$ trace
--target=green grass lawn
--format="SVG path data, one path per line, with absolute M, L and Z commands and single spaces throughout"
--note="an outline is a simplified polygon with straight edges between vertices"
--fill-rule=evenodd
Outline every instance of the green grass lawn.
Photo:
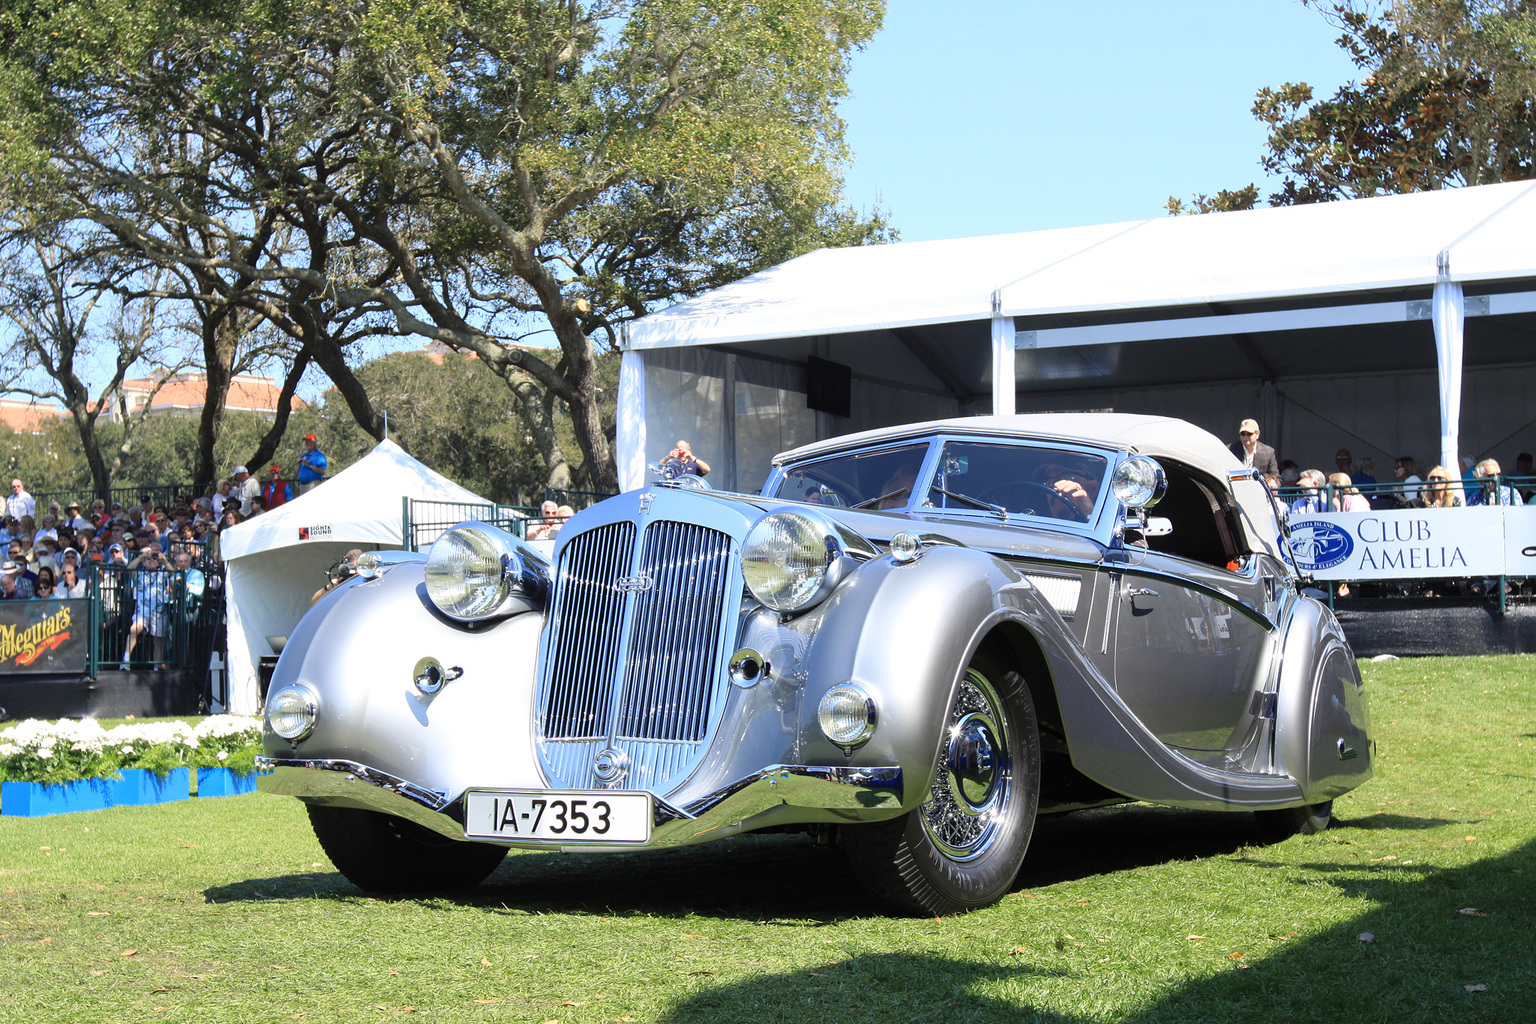
M 1521 1022 L 1536 1019 L 1536 704 L 1535 657 L 1410 660 L 1366 666 L 1379 746 L 1377 777 L 1335 806 L 1340 821 L 1325 834 L 1257 846 L 1251 816 L 1128 806 L 1042 820 L 1016 892 L 987 911 L 936 920 L 885 917 L 862 893 L 839 854 L 797 837 L 751 837 L 672 853 L 601 856 L 515 854 L 479 889 L 459 899 L 390 900 L 365 897 L 329 867 L 296 800 L 259 795 L 34 819 L 0 819 L 0 1021 L 505 1021 L 1020 1022 L 1034 1021 Z

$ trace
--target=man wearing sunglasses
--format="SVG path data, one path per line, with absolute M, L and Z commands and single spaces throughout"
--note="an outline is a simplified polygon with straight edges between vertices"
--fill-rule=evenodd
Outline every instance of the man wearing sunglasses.
M 1239 429 L 1239 441 L 1230 447 L 1233 453 L 1246 467 L 1257 469 L 1262 474 L 1280 474 L 1275 448 L 1260 442 L 1260 429 L 1256 420 L 1249 418 L 1241 421 Z

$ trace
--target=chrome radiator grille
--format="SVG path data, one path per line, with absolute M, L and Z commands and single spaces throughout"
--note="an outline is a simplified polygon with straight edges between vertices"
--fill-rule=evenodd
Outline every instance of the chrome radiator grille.
M 622 788 L 649 788 L 664 792 L 694 769 L 707 741 L 723 672 L 725 625 L 741 586 L 730 557 L 731 537 L 724 533 L 688 523 L 662 520 L 650 523 L 638 540 L 633 523 L 605 525 L 571 539 L 561 553 L 537 699 L 540 752 L 553 784 L 576 789 L 597 786 L 592 764 L 599 751 L 614 748 L 629 758 L 628 773 L 614 784 Z

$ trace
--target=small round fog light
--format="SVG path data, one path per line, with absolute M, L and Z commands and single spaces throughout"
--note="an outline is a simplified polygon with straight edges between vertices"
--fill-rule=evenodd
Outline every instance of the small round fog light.
M 922 553 L 923 549 L 922 543 L 918 536 L 909 532 L 901 532 L 896 534 L 891 538 L 889 552 L 894 561 L 901 564 L 909 563 L 916 560 Z
M 318 711 L 318 699 L 308 687 L 297 685 L 286 685 L 269 694 L 266 709 L 267 722 L 276 734 L 286 740 L 294 742 L 307 736 L 314 728 Z
M 382 572 L 383 561 L 380 555 L 373 551 L 362 552 L 357 561 L 356 566 L 358 575 L 367 580 L 371 580 L 377 577 Z
M 847 750 L 862 744 L 872 735 L 876 722 L 876 708 L 874 700 L 859 685 L 848 683 L 832 687 L 821 699 L 818 709 L 818 722 L 823 732 L 831 742 Z

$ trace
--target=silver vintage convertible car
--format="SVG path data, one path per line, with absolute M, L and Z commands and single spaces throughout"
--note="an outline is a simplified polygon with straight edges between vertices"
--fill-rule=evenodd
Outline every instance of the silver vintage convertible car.
M 301 798 L 324 850 L 349 879 L 370 890 L 431 890 L 472 885 L 491 873 L 507 848 L 587 852 L 693 845 L 749 831 L 803 829 L 842 846 L 873 891 L 907 912 L 940 913 L 990 904 L 1011 889 L 1038 815 L 1130 800 L 1252 813 L 1270 836 L 1326 828 L 1334 800 L 1371 776 L 1373 752 L 1366 697 L 1350 647 L 1329 608 L 1304 592 L 1266 488 L 1211 435 L 1180 420 L 1114 414 L 960 418 L 840 437 L 779 455 L 760 495 L 714 493 L 693 476 L 621 494 L 577 515 L 561 532 L 551 560 L 500 529 L 471 521 L 447 531 L 425 555 L 374 556 L 306 615 L 283 651 L 267 698 L 263 790 Z

